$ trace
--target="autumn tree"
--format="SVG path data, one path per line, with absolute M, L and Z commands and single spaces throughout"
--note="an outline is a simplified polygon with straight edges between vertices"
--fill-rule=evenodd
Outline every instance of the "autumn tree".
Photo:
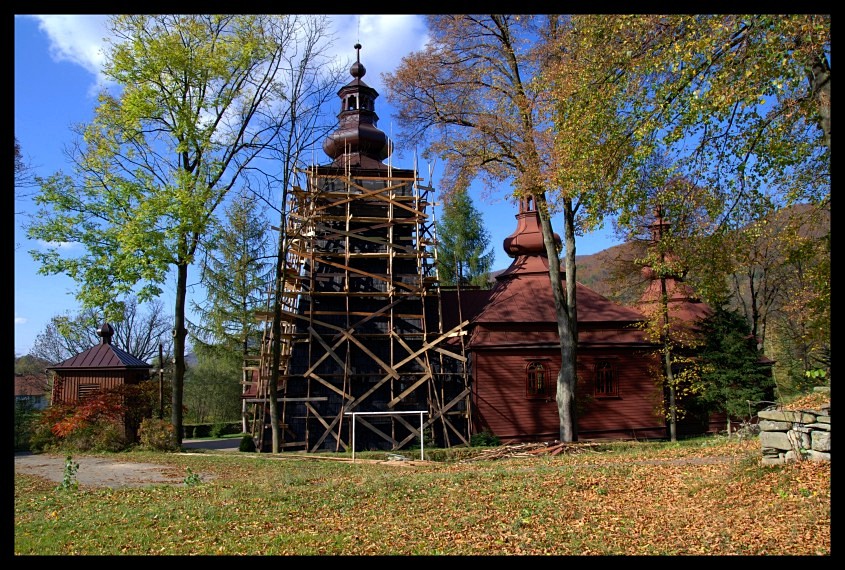
M 445 199 L 442 218 L 437 222 L 437 262 L 441 285 L 469 284 L 489 289 L 489 275 L 495 256 L 494 250 L 490 249 L 490 235 L 484 226 L 482 214 L 475 207 L 466 189 L 452 194 Z
M 175 368 L 172 383 L 172 423 L 181 444 L 183 387 L 185 368 L 188 275 L 218 207 L 270 145 L 276 144 L 279 127 L 273 106 L 279 98 L 277 75 L 284 54 L 297 48 L 297 16 L 233 15 L 119 15 L 109 18 L 110 33 L 103 73 L 118 86 L 116 93 L 101 92 L 92 123 L 74 128 L 80 139 L 68 152 L 75 175 L 59 172 L 42 181 L 35 201 L 40 207 L 28 229 L 28 237 L 56 244 L 67 241 L 83 245 L 84 255 L 66 258 L 56 245 L 46 251 L 31 251 L 43 274 L 65 273 L 78 282 L 77 299 L 86 307 L 103 307 L 107 318 L 120 311 L 120 297 L 134 292 L 142 302 L 158 296 L 168 275 L 175 277 L 174 327 L 173 332 Z
M 167 315 L 164 305 L 160 300 L 155 299 L 144 305 L 142 309 L 134 297 L 128 297 L 123 305 L 123 312 L 108 321 L 114 331 L 112 341 L 113 345 L 144 361 L 150 361 L 159 354 L 159 344 L 167 357 L 172 357 L 172 318 Z M 102 339 L 97 335 L 97 331 L 106 320 L 103 311 L 91 307 L 75 314 L 69 313 L 54 316 L 37 336 L 30 354 L 55 365 L 100 343 Z
M 512 185 L 514 198 L 530 195 L 535 197 L 547 256 L 551 260 L 560 259 L 550 218 L 559 210 L 564 218 L 564 245 L 566 252 L 566 277 L 565 290 L 559 264 L 550 262 L 550 281 L 556 310 L 562 365 L 556 382 L 561 441 L 574 441 L 576 437 L 574 406 L 575 399 L 577 331 L 574 265 L 577 201 L 565 195 L 549 201 L 546 194 L 557 189 L 550 181 L 551 157 L 551 128 L 547 90 L 542 82 L 533 82 L 549 53 L 537 49 L 545 39 L 555 34 L 560 22 L 559 16 L 465 15 L 430 15 L 426 18 L 430 39 L 424 49 L 406 56 L 394 73 L 383 74 L 389 100 L 397 110 L 401 133 L 396 139 L 410 145 L 425 144 L 424 156 L 438 156 L 446 162 L 442 184 L 448 188 L 462 188 L 478 177 L 490 193 L 506 183 Z
M 826 209 L 807 206 L 782 211 L 770 222 L 781 248 L 776 262 L 770 270 L 777 283 L 777 299 L 765 313 L 765 335 L 766 353 L 775 361 L 774 372 L 781 394 L 792 394 L 814 385 L 829 383 L 831 342 L 830 281 L 831 273 L 830 258 L 830 212 Z
M 830 171 L 830 15 L 572 15 L 548 47 L 553 55 L 543 73 L 555 100 L 555 157 L 560 185 L 586 189 L 582 203 L 591 217 L 594 212 L 614 213 L 624 234 L 654 206 L 634 174 L 658 151 L 666 155 L 671 176 L 686 180 L 711 196 L 708 207 L 710 222 L 699 227 L 694 245 L 682 253 L 689 268 L 699 268 L 697 288 L 707 299 L 719 300 L 727 279 L 744 269 L 733 262 L 744 256 L 749 262 L 755 253 L 750 248 L 733 260 L 724 253 L 759 243 L 753 234 L 770 213 L 791 204 L 804 203 L 829 211 Z M 752 323 L 762 315 L 749 306 Z M 770 300 L 758 297 L 762 308 Z

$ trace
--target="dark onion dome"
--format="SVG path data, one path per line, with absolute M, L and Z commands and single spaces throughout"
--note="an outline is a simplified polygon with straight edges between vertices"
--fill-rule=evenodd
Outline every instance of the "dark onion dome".
M 375 100 L 378 96 L 377 91 L 365 83 L 362 79 L 367 70 L 360 61 L 361 44 L 355 44 L 355 48 L 358 52 L 357 59 L 350 69 L 352 80 L 337 92 L 341 102 L 341 109 L 338 115 L 339 127 L 327 137 L 323 144 L 324 151 L 332 159 L 335 166 L 355 166 L 367 168 L 387 168 L 381 162 L 391 154 L 392 146 L 384 132 L 377 128 L 378 116 L 375 111 Z

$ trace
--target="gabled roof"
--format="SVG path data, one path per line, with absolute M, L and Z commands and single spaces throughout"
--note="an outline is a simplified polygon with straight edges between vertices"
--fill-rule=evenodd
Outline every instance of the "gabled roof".
M 474 319 L 475 323 L 496 323 L 519 322 L 526 323 L 547 322 L 556 323 L 557 319 L 548 271 L 548 257 L 533 255 L 517 257 L 508 269 L 497 277 L 498 282 L 490 293 L 489 301 Z M 576 306 L 578 323 L 630 323 L 644 320 L 644 315 L 638 311 L 615 303 L 581 283 L 576 283 Z
M 112 345 L 111 340 L 114 332 L 112 326 L 106 323 L 96 332 L 102 339 L 101 344 L 97 345 L 47 369 L 52 370 L 81 369 L 118 369 L 141 368 L 148 369 L 152 366 L 123 350 Z
M 110 344 L 100 344 L 49 368 L 47 370 L 79 369 L 115 369 L 138 368 L 152 368 L 151 365 Z

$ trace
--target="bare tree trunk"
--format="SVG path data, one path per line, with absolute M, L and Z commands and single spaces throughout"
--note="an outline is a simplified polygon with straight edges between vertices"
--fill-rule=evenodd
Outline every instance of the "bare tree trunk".
M 661 309 L 663 322 L 661 335 L 663 347 L 665 372 L 668 386 L 668 391 L 670 419 L 670 441 L 674 442 L 677 441 L 677 418 L 676 393 L 672 368 L 672 361 L 669 332 L 668 295 L 665 277 L 661 277 Z
M 174 339 L 174 373 L 172 383 L 172 407 L 171 416 L 177 445 L 181 445 L 183 437 L 183 397 L 184 377 L 186 368 L 185 363 L 185 356 L 187 331 L 185 327 L 185 305 L 187 286 L 188 264 L 182 263 L 177 266 L 177 278 L 173 335 Z
M 555 241 L 544 192 L 535 196 L 545 246 L 549 262 L 549 273 L 556 312 L 561 355 L 561 367 L 558 374 L 556 399 L 559 415 L 559 440 L 563 442 L 577 441 L 574 410 L 575 406 L 575 388 L 577 380 L 575 365 L 576 359 L 575 337 L 576 331 L 571 318 L 574 308 L 569 305 L 561 281 L 559 255 Z M 574 238 L 571 250 L 574 260 Z

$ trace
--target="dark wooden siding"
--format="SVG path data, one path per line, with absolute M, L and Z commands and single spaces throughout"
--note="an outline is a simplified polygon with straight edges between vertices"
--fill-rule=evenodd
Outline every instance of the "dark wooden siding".
M 579 352 L 578 359 L 577 420 L 578 438 L 583 440 L 602 439 L 662 438 L 666 436 L 665 424 L 658 412 L 663 391 L 655 384 L 649 370 L 650 358 L 632 350 L 615 348 L 604 350 L 587 350 Z M 532 359 L 547 359 L 550 380 L 555 383 L 560 365 L 559 351 L 536 349 L 531 351 L 476 351 L 473 360 L 475 382 L 473 395 L 475 406 L 474 429 L 476 433 L 487 430 L 499 437 L 502 443 L 532 441 L 551 441 L 559 438 L 559 424 L 557 406 L 553 391 L 547 400 L 528 399 L 525 394 L 525 366 Z M 619 396 L 612 398 L 593 398 L 594 365 L 599 358 L 605 358 L 613 362 L 619 383 Z
M 578 352 L 578 371 L 579 383 L 576 395 L 578 413 L 577 422 L 579 439 L 643 439 L 662 438 L 666 436 L 665 421 L 661 418 L 662 388 L 654 376 L 653 367 L 658 364 L 654 355 L 648 356 L 639 351 L 618 349 L 583 351 Z M 611 362 L 618 385 L 618 397 L 595 397 L 594 392 L 595 364 L 600 360 Z
M 59 373 L 54 381 L 53 402 L 73 403 L 77 401 L 80 385 L 84 386 L 96 384 L 98 390 L 109 389 L 125 384 L 136 384 L 148 377 L 148 371 L 105 370 L 72 370 Z

